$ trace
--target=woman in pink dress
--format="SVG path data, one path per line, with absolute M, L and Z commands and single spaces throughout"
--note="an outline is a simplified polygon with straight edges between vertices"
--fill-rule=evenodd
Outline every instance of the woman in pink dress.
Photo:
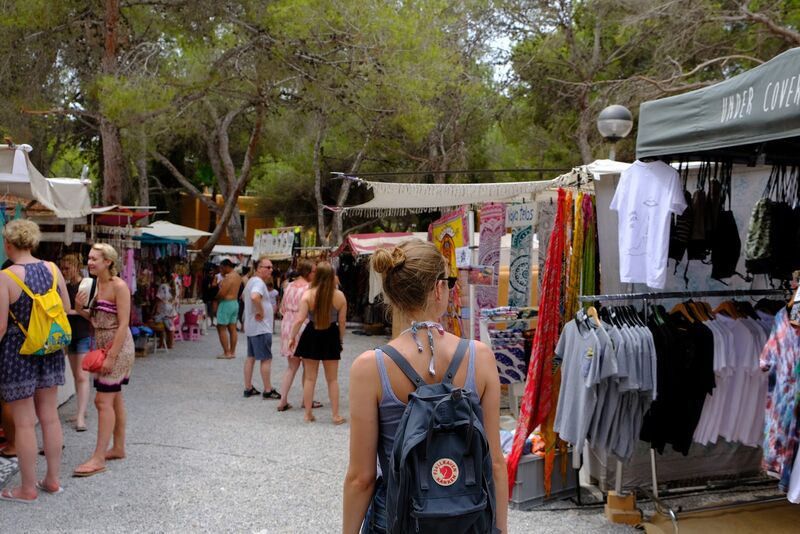
M 315 269 L 314 264 L 308 260 L 300 260 L 297 267 L 298 277 L 286 286 L 281 304 L 281 354 L 288 359 L 288 366 L 281 385 L 281 401 L 277 407 L 277 411 L 286 411 L 292 407 L 288 402 L 288 394 L 298 369 L 301 363 L 301 358 L 294 356 L 294 352 L 289 349 L 292 326 L 295 321 L 302 295 L 310 285 Z

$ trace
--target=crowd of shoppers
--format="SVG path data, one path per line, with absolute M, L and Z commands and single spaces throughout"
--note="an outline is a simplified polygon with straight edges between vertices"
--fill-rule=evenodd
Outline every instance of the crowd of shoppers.
M 5 252 L 11 263 L 0 276 L 0 397 L 3 401 L 3 421 L 8 445 L 1 453 L 19 457 L 21 485 L 0 491 L 0 500 L 27 503 L 36 501 L 40 492 L 55 494 L 62 492 L 60 477 L 63 435 L 57 408 L 57 387 L 65 382 L 65 359 L 62 350 L 48 354 L 21 355 L 34 302 L 30 295 L 44 294 L 56 287 L 73 333 L 67 352 L 76 389 L 75 431 L 85 431 L 89 396 L 89 375 L 81 366 L 83 357 L 95 347 L 106 350 L 102 366 L 93 376 L 98 426 L 95 450 L 89 459 L 72 470 L 73 477 L 88 477 L 107 470 L 107 462 L 126 458 L 126 410 L 122 387 L 128 384 L 136 353 L 129 323 L 132 297 L 127 283 L 117 275 L 120 267 L 118 251 L 106 244 L 94 244 L 85 263 L 91 278 L 82 277 L 83 260 L 77 253 L 62 256 L 59 268 L 34 256 L 41 234 L 36 223 L 18 219 L 7 224 L 3 231 Z M 322 406 L 313 397 L 321 361 L 327 385 L 332 421 L 336 426 L 347 421 L 339 412 L 338 370 L 345 334 L 347 303 L 330 262 L 300 261 L 278 307 L 271 260 L 259 258 L 245 284 L 228 258 L 220 263 L 221 276 L 203 296 L 212 298 L 223 359 L 235 358 L 238 319 L 242 322 L 248 348 L 244 364 L 244 396 L 279 400 L 277 410 L 283 412 L 291 408 L 286 398 L 302 362 L 304 421 L 316 422 L 312 409 Z M 350 370 L 350 459 L 344 486 L 344 532 L 382 532 L 386 525 L 386 481 L 378 476 L 377 466 L 387 470 L 396 429 L 415 386 L 393 360 L 378 350 L 361 353 Z M 386 301 L 415 324 L 388 344 L 420 375 L 434 381 L 451 365 L 459 338 L 446 332 L 437 322 L 447 309 L 449 274 L 445 260 L 432 244 L 412 239 L 390 251 L 377 250 L 372 260 L 374 270 L 381 275 Z M 499 441 L 499 381 L 494 357 L 488 346 L 473 342 L 468 356 L 455 371 L 453 383 L 469 392 L 480 405 L 491 456 L 497 506 L 496 527 L 505 532 L 507 508 L 506 468 Z M 281 354 L 289 362 L 278 393 L 271 385 L 272 346 L 276 311 L 281 314 Z M 159 294 L 158 318 L 169 329 L 177 313 L 168 288 Z M 37 446 L 35 424 L 41 424 L 46 471 L 43 479 L 36 478 Z M 253 374 L 258 361 L 263 393 L 253 386 Z M 417 340 L 417 329 L 427 330 L 428 345 Z

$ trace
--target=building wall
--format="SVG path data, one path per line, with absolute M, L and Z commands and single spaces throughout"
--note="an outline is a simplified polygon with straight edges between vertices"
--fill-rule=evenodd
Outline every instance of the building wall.
M 211 222 L 212 218 L 209 210 L 201 201 L 186 193 L 181 193 L 181 208 L 179 224 L 211 232 L 216 228 Z M 270 217 L 266 218 L 258 215 L 257 197 L 247 196 L 240 196 L 238 200 L 239 209 L 244 221 L 245 241 L 244 245 L 252 246 L 255 229 L 275 227 L 274 219 Z M 217 244 L 232 244 L 226 228 L 219 239 Z M 201 238 L 196 244 L 197 248 L 201 248 L 206 242 L 207 238 Z M 217 195 L 216 204 L 222 208 L 224 203 L 220 195 Z M 206 197 L 210 199 L 211 195 L 206 192 Z

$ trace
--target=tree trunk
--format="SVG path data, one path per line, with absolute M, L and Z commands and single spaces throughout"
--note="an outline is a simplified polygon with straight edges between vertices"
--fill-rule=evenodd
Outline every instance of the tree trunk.
M 578 126 L 576 130 L 575 137 L 579 150 L 583 164 L 588 164 L 594 161 L 591 145 L 589 141 L 590 128 L 594 127 L 594 119 L 592 111 L 588 89 L 584 89 L 579 98 L 579 105 Z
M 350 169 L 348 174 L 352 176 L 357 174 L 362 163 L 373 134 L 373 133 L 381 119 L 377 119 L 370 130 L 369 130 L 359 151 Z M 333 213 L 333 217 L 331 225 L 331 240 L 330 244 L 337 246 L 341 244 L 343 240 L 343 218 L 344 212 L 340 210 Z M 352 182 L 346 178 L 342 184 L 337 199 L 337 207 L 342 207 L 346 202 Z
M 100 130 L 102 142 L 103 160 L 103 179 L 102 202 L 107 205 L 116 204 L 123 204 L 123 187 L 128 178 L 124 158 L 120 131 L 114 124 L 102 117 L 100 124 Z
M 140 142 L 141 144 L 136 157 L 136 164 L 138 183 L 138 200 L 140 206 L 150 206 L 149 183 L 147 169 L 147 141 L 143 134 L 141 135 Z M 149 217 L 144 218 L 144 224 L 148 224 Z
M 317 211 L 317 219 L 318 233 L 321 246 L 329 246 L 328 231 L 325 221 L 325 208 L 322 199 L 321 187 L 322 177 L 321 169 L 322 145 L 326 128 L 325 117 L 320 117 L 316 135 L 312 163 L 315 179 L 314 189 Z
M 102 201 L 106 204 L 123 204 L 123 188 L 127 180 L 127 172 L 119 128 L 105 118 L 100 119 L 100 130 L 103 154 L 103 182 Z M 118 62 L 117 57 L 118 33 L 118 27 L 120 19 L 120 0 L 104 0 L 104 47 L 101 65 L 103 74 L 108 75 L 116 74 Z
M 238 206 L 238 195 L 237 198 L 237 202 L 234 206 L 228 225 L 227 231 L 233 245 L 242 246 L 246 245 L 246 239 L 241 222 L 240 210 Z
M 228 195 L 224 197 L 224 206 L 216 227 L 202 249 L 200 254 L 205 257 L 209 256 L 220 237 L 224 228 L 229 228 L 229 222 L 234 213 L 238 213 L 238 200 L 240 193 L 245 187 L 250 178 L 255 151 L 262 131 L 264 111 L 264 107 L 259 105 L 256 112 L 255 123 L 249 139 L 247 150 L 244 157 L 239 176 L 235 181 Z M 218 131 L 219 149 L 219 155 L 223 161 L 223 165 L 232 168 L 231 157 L 228 148 L 228 133 L 226 129 Z M 238 226 L 238 216 L 236 222 Z

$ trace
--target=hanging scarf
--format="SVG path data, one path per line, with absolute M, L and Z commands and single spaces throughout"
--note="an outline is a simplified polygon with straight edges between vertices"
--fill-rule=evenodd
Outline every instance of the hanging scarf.
M 560 314 L 560 290 L 564 245 L 564 225 L 565 213 L 563 200 L 566 192 L 560 188 L 557 216 L 549 244 L 543 277 L 542 290 L 540 302 L 538 326 L 535 333 L 525 392 L 522 402 L 511 454 L 508 458 L 508 473 L 509 495 L 512 494 L 519 462 L 525 441 L 532 430 L 543 422 L 550 410 L 553 382 L 552 363 L 559 332 Z
M 568 241 L 569 246 L 565 246 L 565 252 L 568 257 L 568 268 L 565 280 L 566 284 L 563 289 L 565 297 L 564 317 L 569 318 L 574 316 L 578 308 L 578 298 L 581 287 L 581 278 L 583 267 L 584 237 L 585 233 L 583 201 L 588 196 L 578 192 L 574 205 L 567 204 L 567 208 L 574 213 L 573 229 L 571 242 Z
M 583 260 L 582 290 L 584 295 L 589 295 L 598 294 L 600 291 L 597 283 L 599 279 L 597 255 L 598 244 L 596 208 L 595 203 L 595 198 L 589 194 L 584 199 L 583 206 L 585 225 L 585 229 Z

